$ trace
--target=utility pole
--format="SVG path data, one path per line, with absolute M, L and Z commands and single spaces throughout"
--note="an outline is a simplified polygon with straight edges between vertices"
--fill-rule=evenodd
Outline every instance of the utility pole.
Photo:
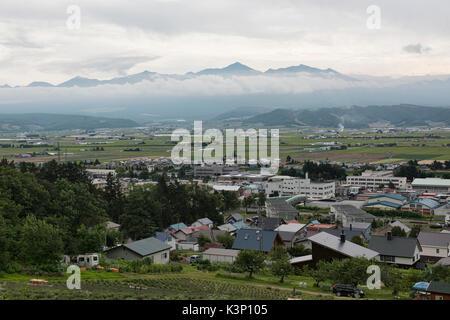
M 58 162 L 62 161 L 61 160 L 60 149 L 60 144 L 59 140 L 57 144 L 58 152 Z

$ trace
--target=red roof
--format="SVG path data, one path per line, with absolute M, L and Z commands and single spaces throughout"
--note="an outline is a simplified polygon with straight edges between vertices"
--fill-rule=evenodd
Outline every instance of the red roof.
M 336 228 L 336 226 L 332 224 L 313 224 L 308 226 L 307 225 L 307 230 L 315 230 L 328 229 L 332 229 Z
M 297 220 L 296 220 L 295 219 L 287 221 L 287 224 L 293 224 L 291 223 L 300 224 Z
M 198 227 L 192 228 L 191 228 L 193 231 L 194 232 L 201 230 L 210 230 L 210 228 L 208 226 L 204 225 Z
M 205 249 L 214 248 L 223 248 L 223 245 L 220 243 L 205 243 L 204 246 Z
M 194 232 L 193 228 L 187 227 L 189 228 L 183 228 L 177 231 L 180 231 L 185 234 L 187 235 L 192 233 Z

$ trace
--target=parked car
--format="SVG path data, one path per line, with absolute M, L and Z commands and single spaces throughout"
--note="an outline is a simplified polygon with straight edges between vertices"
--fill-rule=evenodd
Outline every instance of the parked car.
M 198 255 L 194 255 L 190 257 L 190 264 L 194 264 L 198 263 L 201 259 L 202 258 Z
M 365 297 L 365 293 L 364 291 L 357 288 L 352 285 L 344 284 L 335 284 L 332 286 L 332 290 L 336 295 L 337 296 L 351 296 L 355 298 L 358 298 Z

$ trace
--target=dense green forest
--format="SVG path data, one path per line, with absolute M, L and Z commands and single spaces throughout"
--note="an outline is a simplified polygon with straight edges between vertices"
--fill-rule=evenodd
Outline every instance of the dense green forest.
M 118 179 L 109 176 L 105 190 L 95 188 L 86 174 L 82 164 L 49 162 L 40 167 L 30 164 L 23 163 L 18 166 L 3 159 L 0 163 L 0 271 L 15 272 L 23 266 L 32 266 L 43 269 L 56 267 L 63 255 L 82 254 L 90 252 L 101 252 L 105 245 L 109 246 L 128 238 L 135 240 L 154 235 L 156 231 L 163 230 L 169 225 L 180 221 L 189 224 L 200 218 L 207 217 L 217 224 L 223 223 L 223 218 L 220 212 L 235 205 L 237 200 L 194 184 L 182 185 L 177 182 L 169 182 L 163 173 L 156 185 L 135 186 L 126 194 L 122 193 Z M 122 225 L 119 232 L 106 229 L 106 221 L 113 221 Z

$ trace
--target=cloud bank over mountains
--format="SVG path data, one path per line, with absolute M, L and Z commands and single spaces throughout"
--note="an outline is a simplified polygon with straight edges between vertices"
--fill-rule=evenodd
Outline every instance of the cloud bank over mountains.
M 406 103 L 436 106 L 447 106 L 450 99 L 450 76 L 401 77 L 397 78 L 344 75 L 330 68 L 322 69 L 301 65 L 275 69 L 271 68 L 264 72 L 259 71 L 237 62 L 223 68 L 210 68 L 180 75 L 176 74 L 162 74 L 146 71 L 132 75 L 104 80 L 76 77 L 56 85 L 46 82 L 33 82 L 24 87 L 8 87 L 0 88 L 0 113 L 23 112 L 41 112 L 81 114 L 98 114 L 108 116 L 122 116 L 138 120 L 163 119 L 169 117 L 205 119 L 238 107 L 301 108 L 336 107 L 350 105 L 397 104 Z

